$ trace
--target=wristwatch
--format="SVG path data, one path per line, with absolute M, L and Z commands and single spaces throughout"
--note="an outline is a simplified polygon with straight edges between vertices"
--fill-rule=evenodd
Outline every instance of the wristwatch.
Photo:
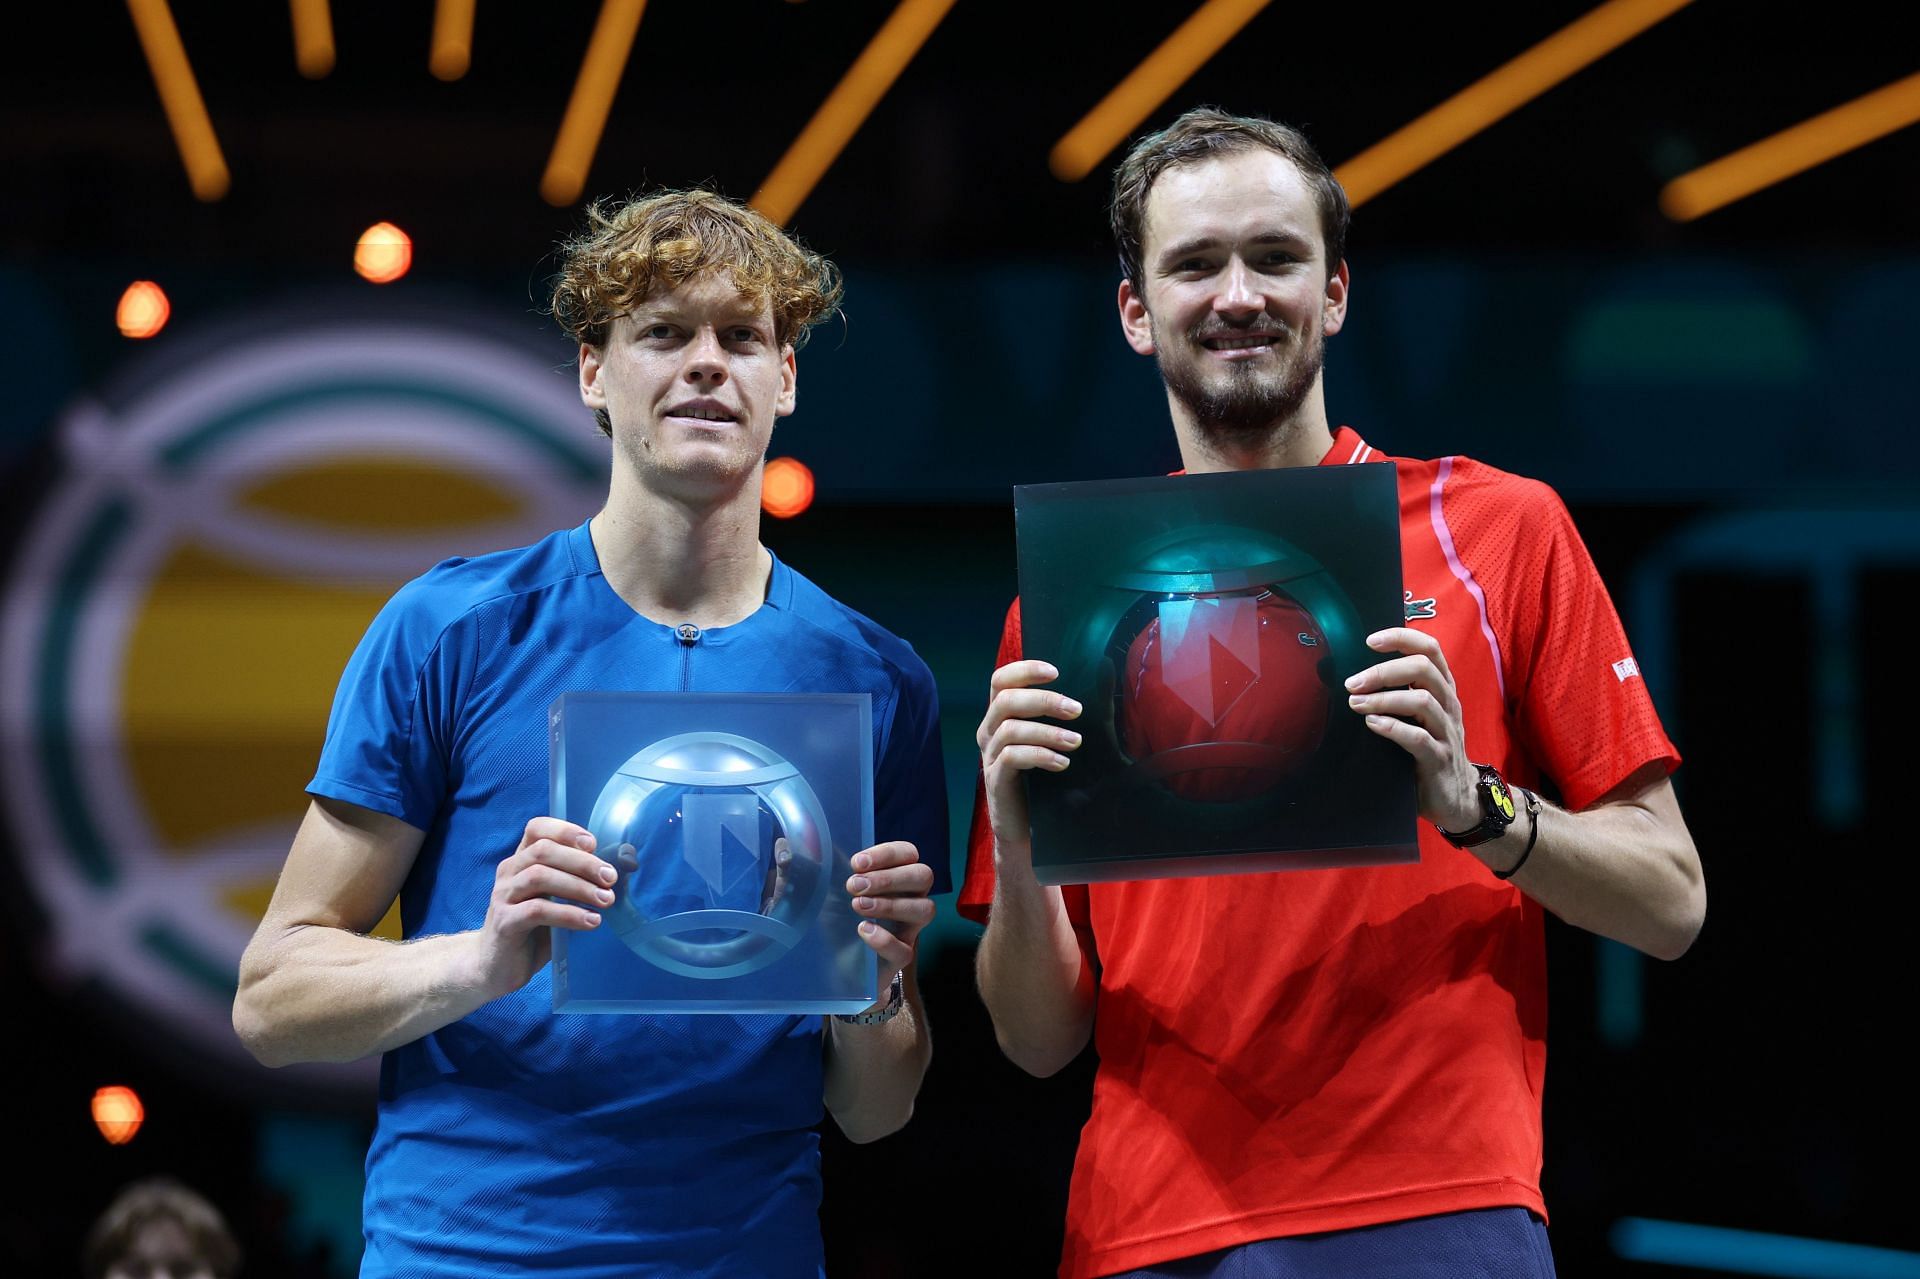
M 889 998 L 883 1006 L 857 1014 L 834 1014 L 836 1019 L 847 1024 L 866 1025 L 882 1024 L 897 1016 L 903 1006 L 904 991 L 903 972 L 896 970 L 890 986 Z
M 1516 818 L 1516 805 L 1510 788 L 1495 768 L 1484 764 L 1475 764 L 1479 774 L 1476 790 L 1481 810 L 1481 822 L 1469 829 L 1455 833 L 1436 826 L 1442 836 L 1457 848 L 1469 848 L 1498 838 Z

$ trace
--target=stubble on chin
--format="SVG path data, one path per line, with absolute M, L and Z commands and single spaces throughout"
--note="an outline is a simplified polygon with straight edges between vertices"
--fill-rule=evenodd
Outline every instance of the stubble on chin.
M 1169 345 L 1156 333 L 1156 364 L 1165 384 L 1206 438 L 1225 451 L 1239 452 L 1281 442 L 1294 429 L 1295 417 L 1320 375 L 1324 360 L 1324 340 L 1315 330 L 1307 346 L 1295 349 L 1280 369 L 1262 368 L 1254 361 L 1226 364 L 1212 371 L 1219 376 L 1206 377 L 1205 356 L 1190 362 L 1171 361 L 1165 356 Z M 1199 347 L 1195 339 L 1182 335 L 1187 350 Z

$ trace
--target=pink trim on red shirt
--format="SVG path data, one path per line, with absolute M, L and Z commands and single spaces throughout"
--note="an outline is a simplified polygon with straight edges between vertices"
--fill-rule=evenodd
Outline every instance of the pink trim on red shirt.
M 1429 514 L 1433 529 L 1450 569 L 1476 601 L 1480 630 L 1488 645 L 1502 700 L 1506 697 L 1504 670 L 1499 646 L 1490 624 L 1486 597 L 1471 571 L 1459 557 L 1443 510 L 1443 489 L 1452 469 L 1453 458 L 1449 456 L 1439 460 L 1437 475 L 1430 487 Z

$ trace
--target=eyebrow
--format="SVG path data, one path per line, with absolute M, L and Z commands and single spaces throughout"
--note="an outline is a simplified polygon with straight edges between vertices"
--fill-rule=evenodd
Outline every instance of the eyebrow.
M 1161 265 L 1195 254 L 1218 248 L 1223 242 L 1223 237 L 1202 235 L 1176 243 L 1158 255 L 1157 260 Z M 1282 245 L 1310 250 L 1315 245 L 1310 237 L 1297 232 L 1276 229 L 1262 232 L 1245 241 L 1255 245 Z
M 628 313 L 628 320 L 638 324 L 644 319 L 657 322 L 679 321 L 685 318 L 685 308 L 673 301 L 645 302 Z M 747 309 L 748 304 L 743 303 L 740 307 L 731 311 L 722 310 L 720 323 L 728 327 L 774 328 L 774 320 L 758 311 Z

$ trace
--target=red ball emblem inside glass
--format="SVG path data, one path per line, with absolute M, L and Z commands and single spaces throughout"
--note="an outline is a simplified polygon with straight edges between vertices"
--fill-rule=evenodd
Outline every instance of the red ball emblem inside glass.
M 1120 687 L 1122 742 L 1128 754 L 1179 797 L 1204 802 L 1228 802 L 1250 798 L 1276 785 L 1304 764 L 1324 739 L 1331 695 L 1319 672 L 1327 641 L 1313 616 L 1286 595 L 1267 589 L 1235 593 L 1177 596 L 1160 601 L 1156 615 L 1128 646 Z

